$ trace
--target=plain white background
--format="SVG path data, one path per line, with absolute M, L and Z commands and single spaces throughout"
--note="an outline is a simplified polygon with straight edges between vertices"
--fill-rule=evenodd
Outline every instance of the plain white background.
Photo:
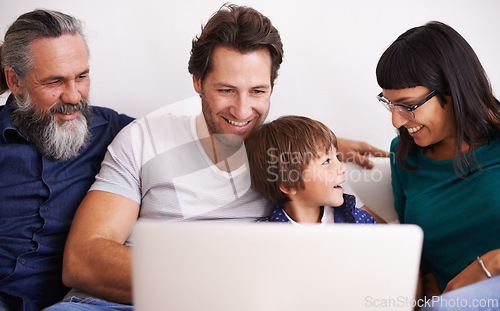
M 269 120 L 285 114 L 305 115 L 319 120 L 331 127 L 338 136 L 369 142 L 378 147 L 387 150 L 395 132 L 391 124 L 390 114 L 377 102 L 375 96 L 380 90 L 375 79 L 375 67 L 382 52 L 402 33 L 412 27 L 421 25 L 430 20 L 439 20 L 452 26 L 467 39 L 478 55 L 490 79 L 494 91 L 500 90 L 500 67 L 497 59 L 500 54 L 499 26 L 500 0 L 429 0 L 413 1 L 391 0 L 369 0 L 347 1 L 318 0 L 314 1 L 298 0 L 279 1 L 271 0 L 233 1 L 233 3 L 252 6 L 270 18 L 281 34 L 285 50 L 285 58 L 272 96 Z M 91 102 L 95 105 L 110 107 L 118 111 L 137 117 L 176 101 L 195 96 L 187 66 L 192 39 L 200 33 L 201 27 L 224 2 L 216 0 L 184 0 L 172 1 L 150 0 L 92 0 L 80 1 L 46 0 L 0 0 L 0 41 L 10 25 L 20 14 L 38 8 L 58 10 L 75 16 L 84 21 L 86 35 L 91 52 Z M 0 99 L 0 104 L 4 104 L 6 93 Z

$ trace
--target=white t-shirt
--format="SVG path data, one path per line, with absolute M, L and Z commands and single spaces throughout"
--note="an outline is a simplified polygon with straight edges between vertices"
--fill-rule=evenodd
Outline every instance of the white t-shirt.
M 162 113 L 161 109 L 130 124 L 121 131 L 109 147 L 100 171 L 90 190 L 99 190 L 113 193 L 131 199 L 141 205 L 140 217 L 162 219 L 170 221 L 195 220 L 252 220 L 269 215 L 272 205 L 252 189 L 244 144 L 229 157 L 227 163 L 232 163 L 231 159 L 243 159 L 243 164 L 228 171 L 220 170 L 210 159 L 205 152 L 197 136 L 195 117 L 178 116 Z

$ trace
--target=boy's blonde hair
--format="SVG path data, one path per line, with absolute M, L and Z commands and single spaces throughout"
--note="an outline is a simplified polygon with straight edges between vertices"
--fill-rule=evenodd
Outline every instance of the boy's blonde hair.
M 335 135 L 327 126 L 320 122 L 306 117 L 298 116 L 284 116 L 263 125 L 253 131 L 246 141 L 246 148 L 249 162 L 252 185 L 260 194 L 277 205 L 282 206 L 291 199 L 280 190 L 280 186 L 289 189 L 303 190 L 304 186 L 302 175 L 312 159 L 316 159 L 323 153 L 328 153 L 333 145 L 337 150 L 337 139 Z

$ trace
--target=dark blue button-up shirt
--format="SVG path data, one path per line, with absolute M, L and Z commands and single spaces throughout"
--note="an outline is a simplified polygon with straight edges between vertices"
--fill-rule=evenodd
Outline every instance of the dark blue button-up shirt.
M 55 161 L 41 155 L 33 145 L 13 126 L 9 106 L 12 95 L 5 106 L 0 106 L 0 296 L 6 294 L 23 298 L 23 310 L 37 310 L 60 300 L 68 290 L 61 282 L 62 256 L 68 231 L 77 207 L 87 192 L 99 170 L 108 145 L 119 131 L 133 119 L 106 108 L 95 107 L 90 129 L 92 136 L 91 140 L 78 156 L 66 161 Z
M 346 223 L 369 224 L 377 224 L 376 220 L 367 212 L 356 207 L 356 196 L 344 193 L 343 195 L 344 201 L 342 205 L 338 207 L 330 207 L 326 206 L 325 208 L 334 208 L 334 223 Z M 276 205 L 272 210 L 270 216 L 263 218 L 257 220 L 257 222 L 282 222 L 289 223 L 291 222 L 281 207 Z

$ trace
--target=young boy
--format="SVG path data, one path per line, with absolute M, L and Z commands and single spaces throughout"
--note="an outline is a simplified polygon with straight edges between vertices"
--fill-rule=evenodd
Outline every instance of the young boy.
M 270 216 L 261 221 L 304 223 L 377 223 L 368 212 L 355 207 L 355 199 L 353 195 L 345 194 L 342 185 L 346 180 L 345 176 L 346 168 L 337 158 L 336 154 L 337 146 L 337 139 L 333 132 L 326 126 L 320 122 L 306 117 L 296 116 L 284 116 L 274 121 L 264 124 L 253 132 L 246 142 L 247 150 L 251 150 L 248 155 L 252 185 L 260 194 L 275 204 Z

